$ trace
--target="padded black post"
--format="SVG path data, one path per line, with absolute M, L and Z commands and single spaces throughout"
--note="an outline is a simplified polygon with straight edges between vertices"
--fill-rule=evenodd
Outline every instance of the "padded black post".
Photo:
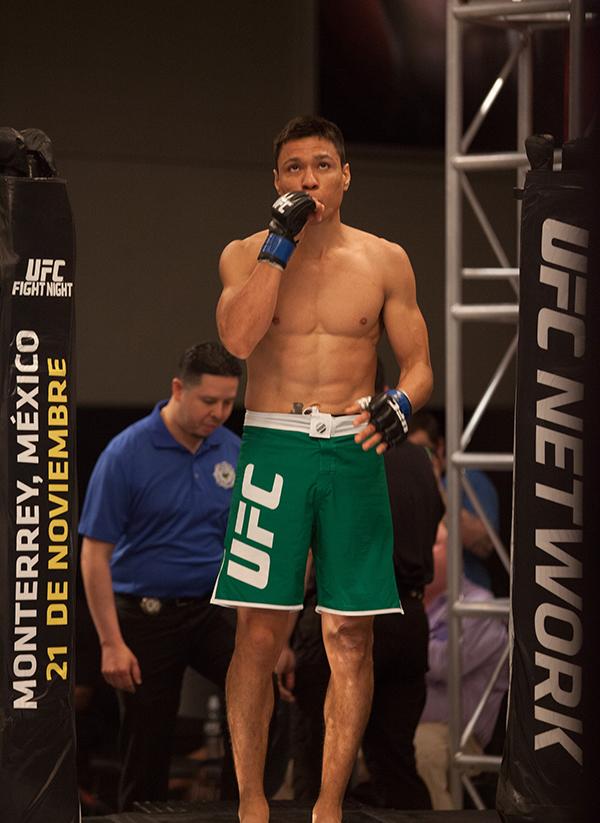
M 75 766 L 75 740 L 73 699 L 73 638 L 76 529 L 75 398 L 73 346 L 75 254 L 72 217 L 64 179 L 22 176 L 43 171 L 43 144 L 39 157 L 16 145 L 14 152 L 6 150 L 7 166 L 0 170 L 0 676 L 0 820 L 15 823 L 70 823 L 80 819 Z
M 536 144 L 528 140 L 528 155 L 536 162 L 525 183 L 521 229 L 520 304 L 516 406 L 512 578 L 511 605 L 514 637 L 507 733 L 496 804 L 506 820 L 576 823 L 580 818 L 583 772 L 583 577 L 585 573 L 583 545 L 584 424 L 584 365 L 587 358 L 599 357 L 587 345 L 588 318 L 586 295 L 591 217 L 586 193 L 587 178 L 582 170 L 551 171 L 546 161 L 552 152 L 552 142 L 545 139 Z

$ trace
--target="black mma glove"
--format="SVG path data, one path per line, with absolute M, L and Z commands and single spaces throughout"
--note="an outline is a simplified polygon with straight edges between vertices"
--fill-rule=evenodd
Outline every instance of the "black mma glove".
M 399 444 L 407 438 L 408 432 L 408 421 L 412 413 L 412 406 L 408 397 L 403 391 L 396 389 L 391 389 L 371 397 L 360 398 L 358 402 L 362 409 L 370 412 L 370 422 L 382 436 L 382 440 L 390 447 Z
M 313 198 L 301 191 L 285 193 L 273 203 L 271 211 L 272 217 L 268 227 L 269 233 L 258 255 L 258 260 L 266 260 L 284 269 L 296 246 L 295 236 L 302 230 L 310 214 L 316 210 L 316 204 Z

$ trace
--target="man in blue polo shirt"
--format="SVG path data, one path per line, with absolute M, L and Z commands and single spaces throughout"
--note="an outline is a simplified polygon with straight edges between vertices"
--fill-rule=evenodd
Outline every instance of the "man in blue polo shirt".
M 166 800 L 171 746 L 184 671 L 188 664 L 222 689 L 234 645 L 234 631 L 227 613 L 209 603 L 223 555 L 223 544 L 239 449 L 239 438 L 221 425 L 229 418 L 238 390 L 241 366 L 219 343 L 208 342 L 190 348 L 182 355 L 169 400 L 159 402 L 150 415 L 131 425 L 111 441 L 100 456 L 89 481 L 79 527 L 82 536 L 81 567 L 89 607 L 101 643 L 103 678 L 123 694 L 122 752 L 123 756 L 119 804 L 128 809 L 135 800 Z M 232 772 L 231 792 L 235 792 Z M 230 793 L 222 786 L 222 796 Z

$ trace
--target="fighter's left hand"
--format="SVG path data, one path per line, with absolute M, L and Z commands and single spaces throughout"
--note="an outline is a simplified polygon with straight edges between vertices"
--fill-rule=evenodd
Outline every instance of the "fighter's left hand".
M 362 444 L 362 448 L 365 452 L 376 446 L 376 453 L 380 455 L 384 453 L 388 447 L 383 441 L 381 433 L 377 432 L 374 425 L 370 423 L 370 412 L 362 407 L 357 401 L 345 409 L 345 414 L 356 414 L 357 416 L 353 422 L 354 427 L 369 423 L 355 435 L 354 439 L 357 444 Z

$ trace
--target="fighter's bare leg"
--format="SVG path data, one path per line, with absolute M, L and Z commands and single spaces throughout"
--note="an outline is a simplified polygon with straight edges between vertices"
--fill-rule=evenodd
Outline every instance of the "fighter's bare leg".
M 267 823 L 269 816 L 268 804 L 263 789 L 264 768 L 268 736 L 268 729 L 274 703 L 272 675 L 287 636 L 288 628 L 288 611 L 256 608 L 239 608 L 238 613 L 235 649 L 228 672 L 226 686 L 228 719 L 240 796 L 239 819 L 242 823 Z
M 323 612 L 322 619 L 323 638 L 331 670 L 331 676 L 324 707 L 325 723 L 325 733 L 321 790 L 313 810 L 312 823 L 342 823 L 342 802 L 369 715 L 373 692 L 373 669 L 372 656 L 373 634 L 373 616 L 350 617 Z

